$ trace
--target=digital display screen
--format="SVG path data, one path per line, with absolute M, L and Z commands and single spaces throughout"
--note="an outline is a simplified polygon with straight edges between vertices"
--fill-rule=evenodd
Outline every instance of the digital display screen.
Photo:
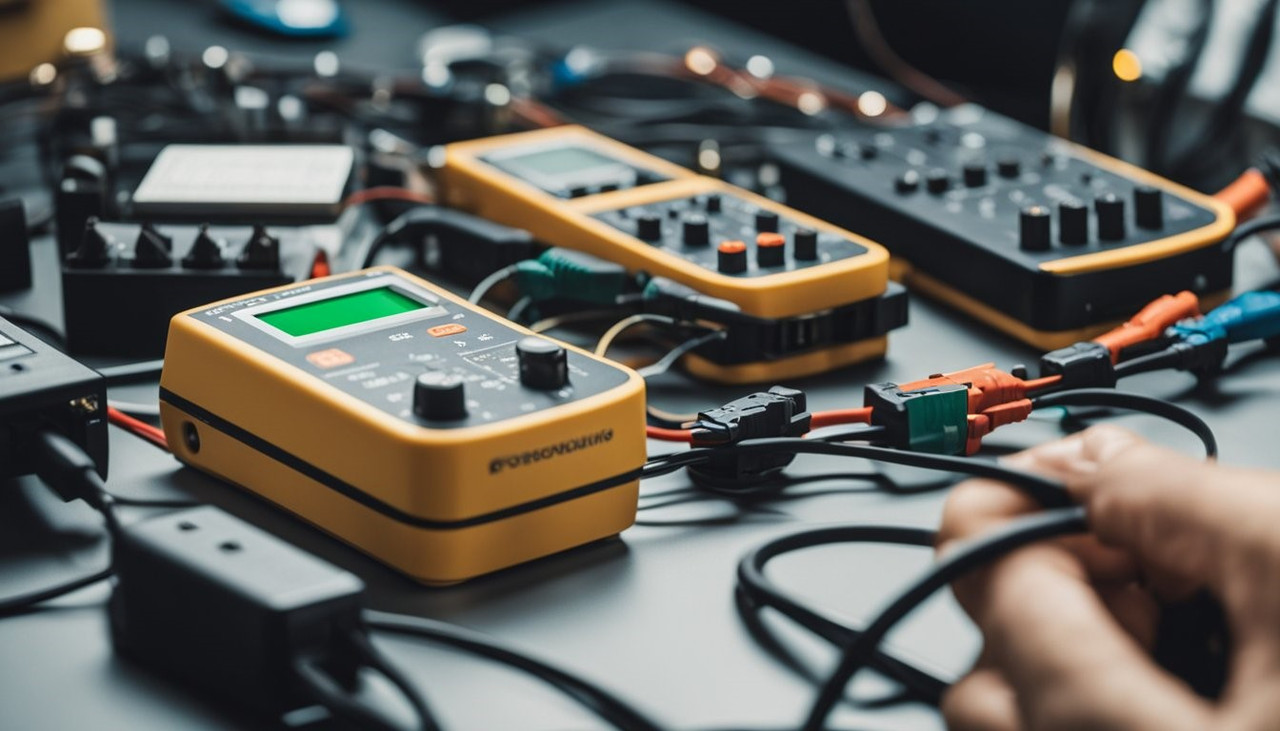
M 552 176 L 609 165 L 618 165 L 623 163 L 587 148 L 576 147 L 563 147 L 535 152 L 520 156 L 508 158 L 504 161 L 538 174 Z
M 389 287 L 383 287 L 353 293 L 256 315 L 259 320 L 293 337 L 299 337 L 413 311 L 425 309 L 433 306 L 407 296 Z

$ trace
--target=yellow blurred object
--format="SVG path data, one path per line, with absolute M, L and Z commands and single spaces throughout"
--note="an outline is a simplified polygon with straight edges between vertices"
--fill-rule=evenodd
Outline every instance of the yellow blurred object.
M 69 55 L 81 57 L 94 55 L 111 49 L 111 38 L 106 29 L 106 14 L 101 0 L 37 0 L 12 6 L 0 5 L 6 10 L 0 20 L 0 48 L 5 49 L 0 55 L 0 80 L 29 78 L 35 69 L 43 64 L 57 64 Z

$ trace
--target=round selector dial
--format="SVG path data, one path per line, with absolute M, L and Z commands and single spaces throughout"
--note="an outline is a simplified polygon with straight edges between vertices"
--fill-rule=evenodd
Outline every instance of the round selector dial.
M 1058 206 L 1060 230 L 1059 237 L 1062 243 L 1069 246 L 1079 246 L 1089 243 L 1089 209 L 1083 202 L 1071 200 L 1069 201 L 1061 201 Z
M 949 174 L 946 170 L 940 169 L 933 169 L 928 172 L 926 176 L 926 189 L 931 193 L 936 195 L 944 193 L 951 187 L 951 179 Z
M 818 231 L 808 228 L 797 228 L 792 235 L 793 255 L 796 260 L 803 261 L 813 261 L 818 259 Z
M 774 212 L 766 210 L 760 210 L 755 213 L 756 232 L 777 232 L 779 227 L 779 215 Z
M 684 219 L 682 225 L 682 234 L 685 245 L 692 246 L 707 246 L 710 242 L 710 229 L 708 219 L 702 214 L 689 214 Z
M 521 383 L 526 387 L 541 390 L 555 390 L 568 385 L 567 353 L 564 347 L 544 338 L 529 336 L 517 342 L 516 349 Z
M 467 417 L 467 410 L 465 400 L 465 384 L 459 376 L 437 371 L 431 371 L 419 375 L 414 384 L 413 397 L 413 410 L 416 415 L 427 420 L 457 420 Z
M 965 186 L 972 188 L 982 187 L 987 184 L 988 174 L 988 169 L 986 165 L 982 163 L 975 162 L 963 165 L 962 175 Z
M 1051 215 L 1048 208 L 1039 205 L 1025 207 L 1020 213 L 1019 219 L 1020 235 L 1020 246 L 1023 251 L 1038 252 L 1048 251 L 1051 247 Z
M 636 236 L 642 240 L 647 241 L 654 241 L 660 239 L 662 235 L 661 219 L 655 215 L 646 213 L 636 217 Z
M 782 234 L 771 232 L 759 233 L 756 240 L 757 265 L 762 268 L 779 267 L 785 265 L 785 247 L 786 239 Z
M 1099 238 L 1106 241 L 1117 241 L 1126 237 L 1125 200 L 1114 193 L 1105 193 L 1095 198 L 1095 209 L 1097 217 Z
M 1150 186 L 1138 186 L 1133 190 L 1135 218 L 1137 225 L 1143 229 L 1156 230 L 1163 228 L 1164 223 L 1163 208 L 1163 194 L 1160 189 Z
M 740 240 L 721 241 L 717 248 L 717 267 L 719 272 L 725 274 L 739 274 L 747 271 L 748 265 L 746 243 Z

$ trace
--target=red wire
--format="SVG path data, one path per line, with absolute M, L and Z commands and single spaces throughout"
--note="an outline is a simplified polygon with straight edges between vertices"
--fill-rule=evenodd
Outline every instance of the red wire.
M 342 206 L 344 210 L 353 206 L 360 205 L 370 202 L 384 200 L 395 200 L 427 204 L 435 204 L 435 199 L 431 196 L 424 193 L 404 188 L 389 186 L 380 186 L 354 192 L 342 201 Z
M 1062 375 L 1052 375 L 1041 378 L 1024 381 L 1024 386 L 1028 392 L 1044 388 L 1058 384 L 1062 379 Z
M 128 431 L 162 449 L 169 451 L 167 440 L 163 431 L 159 428 L 128 415 L 112 407 L 107 408 L 108 420 L 111 424 Z
M 646 426 L 646 435 L 650 438 L 666 441 L 687 442 L 691 442 L 692 438 L 692 434 L 691 430 L 679 429 L 671 429 L 652 426 Z
M 814 429 L 836 425 L 856 423 L 869 423 L 872 416 L 872 407 L 823 411 L 812 414 L 810 426 Z

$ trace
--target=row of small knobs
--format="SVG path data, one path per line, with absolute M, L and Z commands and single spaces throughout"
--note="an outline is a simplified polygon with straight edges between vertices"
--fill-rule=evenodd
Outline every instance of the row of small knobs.
M 1052 245 L 1050 208 L 1036 204 L 1023 209 L 1020 214 L 1020 247 L 1027 251 L 1048 251 Z M 1119 241 L 1127 236 L 1125 210 L 1126 200 L 1115 193 L 1105 193 L 1094 199 L 1094 209 L 1097 216 L 1098 239 L 1105 241 Z M 1058 204 L 1059 238 L 1061 243 L 1068 246 L 1079 246 L 1089 243 L 1089 209 L 1084 203 L 1076 201 L 1063 201 Z M 1163 194 L 1159 189 L 1148 186 L 1138 186 L 1134 191 L 1135 223 L 1142 229 L 1157 230 L 1163 227 Z
M 140 229 L 134 245 L 133 257 L 128 260 L 129 265 L 138 269 L 160 269 L 172 267 L 174 261 L 172 237 L 163 234 L 150 223 L 144 223 Z M 98 268 L 107 266 L 111 261 L 114 241 L 100 229 L 98 218 L 92 217 L 87 220 L 84 234 L 78 248 L 67 256 L 66 262 L 69 266 L 81 268 Z M 268 233 L 264 227 L 256 225 L 235 264 L 241 269 L 278 269 L 280 264 L 278 239 Z M 221 244 L 211 235 L 208 224 L 204 224 L 200 228 L 187 255 L 181 259 L 181 265 L 188 269 L 204 270 L 221 269 L 228 263 L 224 257 Z
M 529 336 L 516 343 L 516 353 L 521 384 L 527 388 L 548 391 L 561 389 L 568 384 L 567 352 L 564 347 L 547 339 Z M 429 371 L 418 376 L 414 384 L 413 399 L 413 412 L 423 419 L 447 421 L 465 418 L 467 414 L 465 382 L 461 378 L 453 374 L 438 371 Z
M 952 184 L 952 176 L 946 169 L 936 168 L 927 172 L 923 177 L 924 188 L 930 193 L 939 195 L 949 190 Z M 966 187 L 977 188 L 987 185 L 989 177 L 988 165 L 981 163 L 970 163 L 963 166 L 961 172 L 961 179 Z M 895 189 L 900 193 L 913 193 L 921 187 L 922 175 L 914 170 L 908 170 L 900 175 L 895 182 Z M 1015 179 L 1021 176 L 1022 171 L 1021 164 L 1016 158 L 1002 158 L 996 162 L 996 171 L 999 176 L 1006 179 Z

